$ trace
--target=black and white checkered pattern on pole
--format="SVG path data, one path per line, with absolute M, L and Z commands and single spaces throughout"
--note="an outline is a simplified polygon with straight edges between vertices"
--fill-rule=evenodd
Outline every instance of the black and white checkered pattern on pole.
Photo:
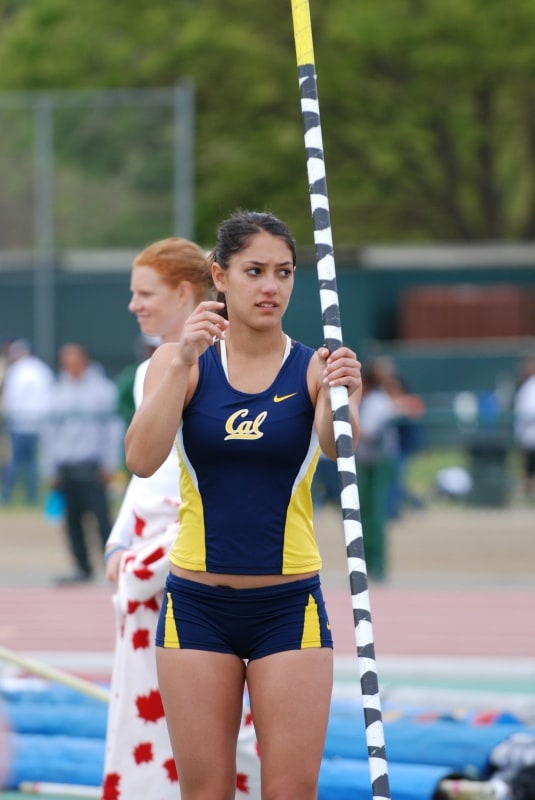
M 336 447 L 344 530 L 364 715 L 366 738 L 373 796 L 374 800 L 386 800 L 390 798 L 388 771 L 369 597 L 355 458 L 353 449 L 347 388 L 334 386 L 330 391 Z M 343 345 L 327 187 L 316 73 L 314 59 L 310 12 L 308 0 L 291 0 L 301 106 L 303 120 L 307 167 L 325 345 L 332 351 Z

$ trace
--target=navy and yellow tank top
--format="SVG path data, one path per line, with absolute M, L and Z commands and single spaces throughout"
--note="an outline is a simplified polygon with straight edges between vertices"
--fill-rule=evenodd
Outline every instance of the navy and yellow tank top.
M 259 394 L 249 394 L 238 391 L 228 383 L 216 346 L 212 346 L 200 357 L 198 386 L 184 413 L 177 439 L 180 456 L 180 523 L 178 536 L 170 554 L 171 563 L 184 569 L 232 574 L 297 574 L 320 569 L 321 561 L 314 535 L 311 483 L 319 455 L 318 439 L 313 426 L 314 410 L 307 387 L 306 374 L 313 350 L 295 341 L 272 386 Z

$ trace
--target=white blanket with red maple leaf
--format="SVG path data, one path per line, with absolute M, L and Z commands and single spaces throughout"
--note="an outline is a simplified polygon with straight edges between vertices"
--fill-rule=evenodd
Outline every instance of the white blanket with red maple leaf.
M 157 621 L 169 567 L 168 553 L 177 533 L 177 516 L 178 502 L 174 499 L 145 495 L 133 504 L 133 543 L 122 559 L 117 591 L 113 599 L 116 617 L 116 644 L 111 687 L 102 800 L 177 800 L 180 796 L 179 785 L 157 682 L 154 640 Z M 252 720 L 245 703 L 237 748 L 237 800 L 260 800 L 260 763 Z

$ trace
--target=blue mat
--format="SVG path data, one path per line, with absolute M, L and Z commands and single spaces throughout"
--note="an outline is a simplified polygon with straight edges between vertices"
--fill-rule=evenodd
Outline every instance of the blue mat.
M 10 766 L 5 788 L 15 789 L 24 781 L 95 786 L 99 786 L 102 780 L 105 744 L 103 739 L 88 739 L 76 736 L 11 734 L 9 741 Z
M 67 688 L 51 684 L 19 690 L 0 688 L 0 696 L 10 729 L 10 771 L 6 789 L 14 789 L 22 782 L 45 782 L 100 786 L 103 772 L 107 705 Z M 488 777 L 488 759 L 493 746 L 519 731 L 534 732 L 508 714 L 499 715 L 489 724 L 475 724 L 475 716 L 467 712 L 460 716 L 413 707 L 389 706 L 384 711 L 384 729 L 391 794 L 398 800 L 431 800 L 441 780 L 452 774 L 462 774 L 481 779 Z M 319 800 L 370 800 L 371 784 L 362 708 L 359 701 L 333 699 L 319 784 Z
M 370 771 L 368 762 L 354 761 L 343 759 L 324 759 L 321 767 L 319 785 L 318 800 L 368 800 L 372 797 Z M 451 771 L 444 767 L 393 763 L 389 763 L 388 767 L 391 796 L 396 800 L 430 800 L 437 789 L 439 784 Z
M 490 751 L 497 744 L 516 732 L 528 729 L 520 724 L 496 724 L 485 726 L 474 725 L 460 721 L 440 721 L 419 723 L 411 720 L 384 722 L 384 729 L 387 757 L 389 761 L 412 764 L 448 766 L 452 771 L 466 772 L 472 775 L 486 776 Z M 358 718 L 331 716 L 324 753 L 327 758 L 340 757 L 346 759 L 367 760 L 367 750 L 363 722 Z
M 104 759 L 104 741 L 79 737 L 27 735 L 14 734 L 11 738 L 12 762 L 7 789 L 15 789 L 22 782 L 44 782 L 100 786 L 102 778 Z M 371 781 L 368 762 L 336 758 L 325 758 L 322 763 L 319 781 L 319 800 L 368 800 L 371 796 Z M 390 763 L 389 774 L 391 791 L 396 800 L 430 800 L 441 780 L 451 772 L 447 767 L 412 764 Z

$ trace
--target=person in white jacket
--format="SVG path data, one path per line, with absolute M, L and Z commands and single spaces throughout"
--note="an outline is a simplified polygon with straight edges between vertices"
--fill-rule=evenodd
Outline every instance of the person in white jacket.
M 10 458 L 4 469 L 2 493 L 2 500 L 6 503 L 10 502 L 17 483 L 23 483 L 25 492 L 24 498 L 27 504 L 34 505 L 39 501 L 40 478 L 40 448 L 44 422 L 50 409 L 50 394 L 54 380 L 54 372 L 46 363 L 32 353 L 31 346 L 28 341 L 20 339 L 13 342 L 7 348 L 8 363 L 3 384 L 1 409 L 10 443 Z
M 179 497 L 179 463 L 174 447 L 160 468 L 149 478 L 131 477 L 106 547 L 105 556 L 107 578 L 118 585 L 113 599 L 116 617 L 116 643 L 111 686 L 102 799 L 143 797 L 155 800 L 175 800 L 180 797 L 179 783 L 158 687 L 155 658 L 155 631 L 165 583 L 169 568 L 168 553 L 177 533 Z M 132 271 L 129 311 L 135 314 L 142 333 L 168 343 L 179 339 L 184 322 L 199 302 L 207 296 L 211 287 L 210 273 L 203 250 L 188 240 L 172 237 L 150 245 L 135 258 Z M 260 799 L 260 765 L 255 733 L 248 707 L 245 702 L 238 746 L 238 768 L 236 798 Z M 149 359 L 138 365 L 133 388 L 135 405 L 140 405 Z

